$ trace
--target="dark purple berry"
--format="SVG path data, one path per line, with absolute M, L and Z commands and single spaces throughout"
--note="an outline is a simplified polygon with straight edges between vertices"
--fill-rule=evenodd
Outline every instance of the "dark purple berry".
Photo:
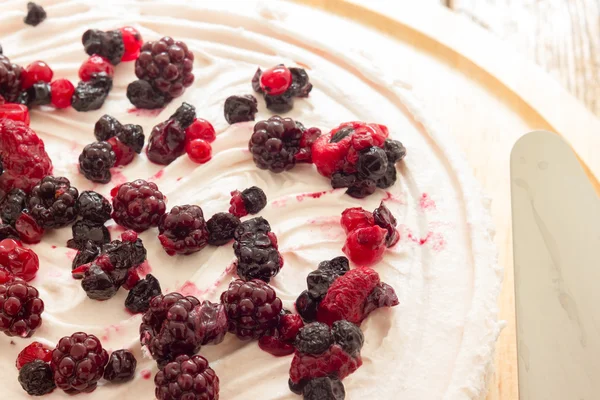
M 51 366 L 47 363 L 41 360 L 35 360 L 24 365 L 20 370 L 18 380 L 24 390 L 31 396 L 41 396 L 52 392 L 56 387 Z
M 137 361 L 134 355 L 129 350 L 118 350 L 111 353 L 107 364 L 104 371 L 104 379 L 112 383 L 122 383 L 133 379 L 137 365 Z
M 103 223 L 107 221 L 111 218 L 112 207 L 107 199 L 100 194 L 94 191 L 85 191 L 80 194 L 77 203 L 79 214 L 83 219 L 90 221 L 94 221 L 99 223 Z
M 179 122 L 180 126 L 185 129 L 186 129 L 193 123 L 196 118 L 196 110 L 194 106 L 188 103 L 183 102 L 181 106 L 177 108 L 174 114 L 169 117 L 169 119 L 173 119 Z
M 303 387 L 303 400 L 345 400 L 345 391 L 343 383 L 336 377 L 322 377 L 309 380 Z
M 388 166 L 388 161 L 386 153 L 384 150 L 378 147 L 373 146 L 360 152 L 356 167 L 357 170 L 361 178 L 373 180 L 374 181 L 384 176 Z
M 384 150 L 388 158 L 388 162 L 393 163 L 403 160 L 406 155 L 406 149 L 400 141 L 390 139 L 386 139 L 384 145 Z
M 313 299 L 307 289 L 300 294 L 295 303 L 296 309 L 298 313 L 302 318 L 305 322 L 315 321 L 317 316 L 317 310 L 319 303 L 319 299 Z
M 324 261 L 319 263 L 318 270 L 329 271 L 337 275 L 338 277 L 343 275 L 350 270 L 349 264 L 349 260 L 344 256 L 340 256 L 328 261 Z
M 129 292 L 125 302 L 125 306 L 131 313 L 145 313 L 149 308 L 151 299 L 156 296 L 161 295 L 162 292 L 159 281 L 152 275 L 148 274 L 145 278 L 140 280 Z
M 78 251 L 72 263 L 72 270 L 84 264 L 88 264 L 95 260 L 100 254 L 101 248 L 92 241 L 88 241 L 83 245 L 82 249 Z
M 92 55 L 98 55 L 108 60 L 111 64 L 116 65 L 120 63 L 125 50 L 122 34 L 120 30 L 113 30 L 105 32 L 95 29 L 90 29 L 85 32 L 82 37 L 82 43 L 87 54 Z
M 379 178 L 376 183 L 378 188 L 385 189 L 391 187 L 396 181 L 397 177 L 397 173 L 395 163 L 389 162 L 387 167 L 386 172 L 383 177 Z
M 376 186 L 375 182 L 369 179 L 361 180 L 356 181 L 353 185 L 349 187 L 346 193 L 352 197 L 357 198 L 362 198 L 366 197 L 375 192 Z
M 279 113 L 283 114 L 289 111 L 293 108 L 293 98 L 290 92 L 287 92 L 277 96 L 267 95 L 263 95 L 266 103 L 266 107 L 270 110 L 275 113 Z
M 67 247 L 80 250 L 85 248 L 86 243 L 89 241 L 100 247 L 105 244 L 110 242 L 111 238 L 110 233 L 106 227 L 101 223 L 84 219 L 76 222 L 72 227 L 73 238 L 67 241 Z
M 120 141 L 129 147 L 134 151 L 139 154 L 141 153 L 145 141 L 145 137 L 142 126 L 133 124 L 126 124 L 118 134 L 117 137 Z
M 230 124 L 255 120 L 255 115 L 258 111 L 256 98 L 251 95 L 233 95 L 226 99 L 224 107 L 224 114 L 226 121 Z
M 158 227 L 160 233 L 158 237 L 161 244 L 165 250 L 169 255 L 181 254 L 186 255 L 202 250 L 208 243 L 208 232 L 201 207 L 194 205 L 185 205 L 175 207 L 161 217 Z
M 103 183 L 108 183 L 111 179 L 112 176 L 110 170 L 114 165 L 116 161 L 116 156 L 111 145 L 107 142 L 101 141 L 88 144 L 83 150 L 79 158 L 79 170 L 86 178 L 94 182 Z
M 27 92 L 21 92 L 21 77 L 23 68 L 17 64 L 11 62 L 9 58 L 4 55 L 0 55 L 0 95 L 4 98 L 6 102 L 16 102 L 21 94 Z
M 20 280 L 16 280 L 0 284 L 0 302 L 3 306 L 0 309 L 0 332 L 4 333 L 8 336 L 14 336 L 24 338 L 32 336 L 35 331 L 42 323 L 41 315 L 44 310 L 44 302 L 40 299 L 38 290 L 34 287 Z
M 155 377 L 155 397 L 159 400 L 215 400 L 219 398 L 219 379 L 213 369 L 210 368 L 207 360 L 203 357 L 199 355 L 190 356 L 184 355 L 178 357 L 172 362 L 168 363 L 163 369 L 159 370 Z
M 256 214 L 266 207 L 267 199 L 266 195 L 263 190 L 256 186 L 253 186 L 247 189 L 246 189 L 241 192 L 241 196 L 244 203 L 246 209 L 249 214 Z
M 302 68 L 297 68 L 293 67 L 289 69 L 292 75 L 292 83 L 288 89 L 294 96 L 301 97 L 307 97 L 312 89 L 312 85 L 309 81 L 308 73 Z
M 136 80 L 128 85 L 126 96 L 135 107 L 142 109 L 155 109 L 164 107 L 170 100 L 170 97 L 166 96 L 154 89 L 150 83 L 144 80 Z
M 263 93 L 263 91 L 260 85 L 260 78 L 262 74 L 262 72 L 261 68 L 257 68 L 257 70 L 254 75 L 251 81 L 252 87 L 254 91 L 259 93 Z
M 394 289 L 389 285 L 383 282 L 381 282 L 374 288 L 367 298 L 363 307 L 363 315 L 367 315 L 377 308 L 390 307 L 397 305 L 399 301 Z
M 341 346 L 344 351 L 353 357 L 355 357 L 359 354 L 364 342 L 364 336 L 360 328 L 356 325 L 346 320 L 340 320 L 333 323 L 332 327 L 333 341 Z
M 15 228 L 13 226 L 6 224 L 0 224 L 0 241 L 4 240 L 5 239 L 13 239 L 20 240 L 19 235 Z
M 170 119 L 155 126 L 151 132 L 146 151 L 149 160 L 158 164 L 167 165 L 185 153 L 186 133 L 184 128 L 176 120 Z
M 107 300 L 113 297 L 117 293 L 119 286 L 112 278 L 112 277 L 99 266 L 93 263 L 87 271 L 86 271 L 81 283 L 83 289 L 89 298 L 95 300 Z
M 331 179 L 331 184 L 333 188 L 347 188 L 353 186 L 357 180 L 356 175 L 352 174 L 346 174 L 342 172 L 334 172 Z
M 8 224 L 14 226 L 17 219 L 26 207 L 27 199 L 27 195 L 23 190 L 19 189 L 12 189 L 0 204 L 0 218 L 3 223 Z
M 386 245 L 389 247 L 393 246 L 399 239 L 399 235 L 396 229 L 397 221 L 389 209 L 381 202 L 380 206 L 374 210 L 373 215 L 375 223 L 388 231 L 386 235 Z
M 207 227 L 209 234 L 208 243 L 215 246 L 219 246 L 229 243 L 234 237 L 234 232 L 241 222 L 240 222 L 239 218 L 229 213 L 217 213 L 210 218 L 207 222 Z
M 70 181 L 64 177 L 47 176 L 32 189 L 28 201 L 28 206 L 30 214 L 42 228 L 46 229 L 63 227 L 68 225 L 76 219 L 78 214 L 77 205 L 77 201 L 79 194 L 78 190 L 74 187 L 70 185 Z
M 267 282 L 278 273 L 281 268 L 283 260 L 277 248 L 276 236 L 271 232 L 269 222 L 260 216 L 240 223 L 234 234 L 234 251 L 237 258 L 237 273 L 239 277 L 245 280 L 260 279 Z
M 43 7 L 32 2 L 28 2 L 27 7 L 27 14 L 24 19 L 24 23 L 32 26 L 36 26 L 45 20 L 47 16 L 47 14 Z
M 106 141 L 111 138 L 118 135 L 121 131 L 123 127 L 121 123 L 115 118 L 105 113 L 96 123 L 94 129 L 94 135 L 98 141 Z
M 333 342 L 333 338 L 329 326 L 326 324 L 318 322 L 314 322 L 303 326 L 296 337 L 294 345 L 299 352 L 307 354 L 321 354 L 329 349 Z
M 51 103 L 51 92 L 50 85 L 45 82 L 37 82 L 27 89 L 27 93 L 28 99 L 27 104 L 29 107 L 36 106 L 47 105 Z
M 104 73 L 100 73 L 93 75 L 91 80 L 85 82 L 81 80 L 78 84 L 73 95 L 71 104 L 74 109 L 81 112 L 93 111 L 98 109 L 102 106 L 112 87 L 112 78 Z
M 161 217 L 166 212 L 166 207 L 164 195 L 160 191 L 155 183 L 139 179 L 132 182 L 125 183 L 112 189 L 111 193 L 113 196 L 113 212 L 112 217 L 119 225 L 141 232 L 153 226 L 157 226 Z
M 293 168 L 296 163 L 295 155 L 300 149 L 300 144 L 304 130 L 304 127 L 290 118 L 282 118 L 279 116 L 273 116 L 269 120 L 256 122 L 249 144 L 249 149 L 257 166 L 262 169 L 268 169 L 273 172 L 278 173 Z

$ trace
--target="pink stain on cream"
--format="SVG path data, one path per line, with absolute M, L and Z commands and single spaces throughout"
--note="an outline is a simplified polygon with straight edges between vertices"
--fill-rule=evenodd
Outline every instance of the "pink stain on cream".
M 140 374 L 141 377 L 146 380 L 150 380 L 152 376 L 152 374 L 150 370 L 142 370 Z
M 155 117 L 159 115 L 162 111 L 165 108 L 154 109 L 150 110 L 134 108 L 131 108 L 127 110 L 128 113 L 140 117 Z
M 201 289 L 194 283 L 190 281 L 187 281 L 176 291 L 185 296 L 194 296 L 200 299 L 206 295 L 213 292 L 220 286 L 224 279 L 233 274 L 235 267 L 235 263 L 232 263 L 225 269 L 213 284 L 209 287 L 205 289 Z
M 299 194 L 294 196 L 298 202 L 302 202 L 306 199 L 318 199 L 325 195 L 329 193 L 333 193 L 336 189 L 333 189 L 325 191 L 314 192 Z M 273 201 L 271 204 L 272 207 L 286 207 L 288 200 L 293 196 L 287 196 L 280 199 Z
M 401 226 L 398 232 L 400 233 L 401 239 L 405 238 L 409 241 L 414 243 L 420 246 L 427 246 L 431 247 L 434 251 L 441 251 L 445 248 L 446 242 L 444 237 L 441 233 L 430 231 L 428 231 L 425 237 L 420 237 L 414 234 L 411 229 L 405 226 Z
M 111 331 L 113 331 L 118 334 L 122 328 L 121 326 L 117 325 L 111 325 L 105 328 L 104 329 L 105 332 L 103 336 L 100 338 L 104 341 L 108 341 L 111 335 Z
M 161 169 L 148 179 L 151 181 L 154 181 L 160 179 L 164 174 L 164 169 Z
M 436 204 L 434 200 L 426 193 L 425 194 L 424 192 L 419 200 L 419 204 L 420 208 L 422 211 L 435 210 L 436 208 Z
M 152 268 L 149 263 L 148 260 L 146 260 L 136 268 L 136 271 L 141 278 L 145 278 L 144 277 L 152 272 Z

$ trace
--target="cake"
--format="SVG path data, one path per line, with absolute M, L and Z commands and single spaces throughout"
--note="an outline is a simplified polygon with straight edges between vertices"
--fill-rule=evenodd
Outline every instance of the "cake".
M 201 250 L 187 255 L 170 256 L 154 222 L 138 234 L 148 252 L 139 274 L 151 274 L 159 281 L 163 294 L 174 292 L 230 307 L 235 298 L 221 295 L 238 275 L 267 280 L 281 302 L 280 308 L 294 311 L 297 298 L 306 288 L 306 277 L 323 261 L 340 257 L 348 235 L 339 221 L 344 210 L 359 207 L 367 211 L 378 210 L 382 203 L 397 218 L 397 236 L 371 267 L 395 292 L 399 305 L 375 310 L 359 324 L 363 336 L 362 365 L 343 379 L 347 399 L 483 399 L 499 330 L 496 303 L 503 274 L 497 263 L 488 203 L 451 137 L 426 115 L 413 92 L 352 50 L 352 43 L 338 43 L 323 36 L 323 26 L 310 26 L 327 20 L 328 28 L 340 32 L 353 28 L 352 23 L 301 6 L 280 2 L 203 2 L 197 5 L 166 1 L 142 2 L 90 1 L 56 2 L 46 8 L 47 19 L 35 28 L 23 24 L 24 11 L 19 3 L 7 4 L 0 29 L 3 52 L 15 64 L 26 65 L 40 58 L 53 68 L 55 76 L 77 83 L 79 66 L 88 58 L 81 46 L 81 35 L 89 29 L 108 30 L 131 25 L 149 42 L 168 35 L 185 42 L 193 55 L 195 81 L 160 108 L 148 110 L 133 107 L 127 96 L 128 85 L 137 80 L 134 61 L 114 66 L 112 88 L 98 109 L 80 113 L 73 108 L 32 107 L 31 127 L 43 141 L 53 165 L 52 176 L 66 177 L 79 192 L 94 190 L 110 200 L 119 196 L 118 187 L 142 178 L 161 191 L 167 212 L 184 205 L 199 205 L 206 220 L 251 195 L 243 189 L 257 187 L 266 194 L 266 204 L 257 211 L 270 225 L 272 250 L 282 256 L 283 264 L 269 277 L 237 272 L 236 257 L 242 239 L 219 246 L 196 243 Z M 101 382 L 85 399 L 152 399 L 158 381 L 168 381 L 147 346 L 140 346 L 141 314 L 133 314 L 124 307 L 128 292 L 121 288 L 106 301 L 92 300 L 70 270 L 77 251 L 66 247 L 73 231 L 65 227 L 46 231 L 40 243 L 28 246 L 39 258 L 40 269 L 31 283 L 45 303 L 43 322 L 28 339 L 0 335 L 0 381 L 5 399 L 29 398 L 19 384 L 15 361 L 22 350 L 34 341 L 54 350 L 60 339 L 81 331 L 94 336 L 106 352 L 98 351 L 98 361 L 112 353 L 126 361 L 130 354 L 138 361 L 134 378 L 125 384 Z M 263 72 L 281 64 L 307 72 L 313 89 L 293 99 L 293 107 L 280 115 L 335 135 L 343 122 L 358 121 L 384 125 L 389 138 L 402 142 L 407 156 L 396 165 L 397 181 L 391 186 L 358 199 L 347 194 L 347 188 L 337 188 L 310 163 L 300 163 L 281 173 L 255 162 L 248 146 L 257 122 L 267 120 L 277 113 L 267 109 L 264 97 L 251 83 L 259 66 Z M 212 157 L 204 148 L 194 150 L 197 164 L 184 154 L 157 165 L 144 150 L 125 166 L 110 169 L 111 174 L 91 181 L 80 172 L 79 155 L 94 141 L 94 125 L 106 113 L 124 124 L 141 125 L 148 140 L 155 126 L 166 122 L 185 103 L 195 106 L 195 114 L 213 124 L 217 138 L 211 144 Z M 292 356 L 276 357 L 261 349 L 256 341 L 242 341 L 231 332 L 199 350 L 218 378 L 221 399 L 296 399 L 288 384 Z M 257 113 L 244 122 L 230 112 L 224 118 L 228 98 L 247 95 L 257 97 Z M 112 238 L 135 243 L 136 237 L 122 227 L 135 228 L 139 226 L 118 217 L 105 223 Z M 60 399 L 70 396 L 57 388 L 43 398 Z M 176 211 L 197 213 L 196 209 L 183 208 Z M 65 354 L 54 352 L 58 364 Z M 132 353 L 116 353 L 123 348 Z M 353 262 L 351 271 L 360 270 Z

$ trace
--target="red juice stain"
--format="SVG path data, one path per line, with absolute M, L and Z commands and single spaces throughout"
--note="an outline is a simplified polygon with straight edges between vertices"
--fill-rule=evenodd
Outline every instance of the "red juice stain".
M 419 201 L 419 204 L 422 211 L 431 210 L 432 210 L 436 209 L 436 204 L 434 200 L 430 198 L 430 197 L 427 193 L 423 193 Z
M 195 284 L 189 281 L 186 281 L 177 292 L 183 295 L 184 296 L 197 296 L 204 293 L 195 285 Z
M 334 192 L 335 188 L 334 190 L 323 191 L 310 193 L 301 194 L 296 196 L 296 199 L 301 202 L 302 201 L 306 198 L 312 198 L 317 199 L 328 193 Z
M 58 247 L 56 245 L 52 245 L 51 247 L 52 249 L 56 249 Z
M 77 250 L 70 249 L 66 251 L 65 254 L 69 260 L 73 260 L 77 254 Z
M 181 177 L 179 177 L 175 180 L 179 181 L 183 178 Z
M 125 232 L 126 229 L 120 225 L 115 225 L 112 225 L 107 228 L 110 232 L 114 232 L 115 234 L 120 235 L 120 233 Z
M 113 185 L 120 185 L 127 182 L 127 179 L 125 175 L 117 168 L 111 168 L 111 172 L 112 176 L 110 183 Z
M 287 203 L 287 199 L 283 198 L 285 199 L 280 199 L 276 200 L 271 203 L 272 207 L 276 207 L 277 208 L 281 207 L 285 207 Z
M 382 200 L 383 202 L 388 201 L 397 203 L 402 204 L 406 203 L 405 202 L 401 197 L 395 195 L 388 191 L 385 191 L 386 195 Z
M 156 180 L 161 178 L 164 174 L 164 169 L 162 169 L 148 179 L 151 181 Z
M 143 379 L 148 380 L 150 379 L 152 375 L 150 370 L 142 370 L 140 374 Z
M 146 260 L 136 268 L 136 270 L 139 276 L 143 278 L 144 277 L 150 273 L 152 272 L 152 268 L 149 263 L 148 260 Z
M 159 115 L 164 109 L 165 108 L 153 109 L 149 110 L 143 109 L 139 109 L 134 107 L 127 110 L 128 113 L 136 116 L 147 117 L 154 117 Z

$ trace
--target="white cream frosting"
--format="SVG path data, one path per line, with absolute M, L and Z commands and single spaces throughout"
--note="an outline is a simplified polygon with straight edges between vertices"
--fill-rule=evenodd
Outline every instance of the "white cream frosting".
M 383 280 L 395 288 L 401 305 L 376 311 L 362 324 L 366 342 L 362 351 L 364 366 L 344 380 L 348 399 L 458 400 L 483 398 L 499 327 L 496 305 L 503 273 L 497 262 L 489 213 L 478 185 L 450 136 L 423 116 L 413 95 L 375 58 L 355 49 L 368 48 L 370 54 L 391 58 L 393 42 L 351 22 L 286 2 L 265 2 L 269 7 L 257 5 L 254 1 L 216 1 L 177 3 L 172 1 L 56 0 L 46 7 L 49 18 L 35 29 L 23 24 L 24 2 L 11 1 L 2 5 L 0 36 L 5 55 L 23 66 L 39 58 L 49 63 L 57 76 L 77 81 L 77 68 L 86 57 L 79 39 L 87 28 L 112 29 L 129 24 L 139 29 L 146 41 L 169 35 L 186 42 L 195 54 L 195 84 L 163 111 L 133 113 L 125 94 L 127 84 L 135 79 L 132 62 L 117 66 L 114 87 L 102 109 L 82 114 L 72 110 L 33 110 L 31 127 L 43 138 L 55 166 L 54 174 L 68 177 L 79 190 L 94 189 L 107 196 L 115 184 L 138 178 L 153 179 L 168 199 L 168 205 L 199 204 L 207 217 L 228 209 L 229 191 L 257 185 L 266 191 L 270 204 L 261 212 L 277 234 L 286 265 L 272 283 L 287 308 L 292 309 L 295 298 L 305 287 L 305 277 L 320 261 L 340 255 L 345 236 L 339 225 L 339 214 L 347 207 L 361 206 L 372 211 L 383 198 L 400 221 L 401 240 L 375 268 Z M 228 125 L 223 118 L 223 102 L 229 95 L 251 93 L 250 80 L 257 66 L 268 67 L 279 63 L 306 66 L 314 88 L 308 99 L 298 99 L 288 116 L 326 131 L 349 119 L 387 124 L 393 138 L 403 141 L 409 154 L 399 169 L 399 181 L 387 191 L 379 190 L 366 200 L 357 200 L 331 189 L 330 182 L 309 165 L 300 165 L 288 173 L 274 174 L 256 168 L 246 147 L 253 123 Z M 30 340 L 0 336 L 0 384 L 3 398 L 14 400 L 29 398 L 18 384 L 14 361 L 19 351 L 34 339 L 52 346 L 62 337 L 81 330 L 98 336 L 108 351 L 128 347 L 139 359 L 135 381 L 118 385 L 103 384 L 85 398 L 90 400 L 153 399 L 154 381 L 143 377 L 157 372 L 156 362 L 142 356 L 138 332 L 141 317 L 128 314 L 124 309 L 125 289 L 107 302 L 91 301 L 69 273 L 74 252 L 64 246 L 72 231 L 67 228 L 47 234 L 41 244 L 33 246 L 42 265 L 33 285 L 38 288 L 46 305 L 43 325 Z M 211 162 L 198 166 L 183 156 L 165 168 L 148 162 L 144 154 L 114 174 L 111 185 L 94 185 L 77 173 L 77 157 L 84 145 L 93 141 L 93 124 L 105 112 L 125 123 L 141 124 L 148 136 L 152 127 L 168 117 L 183 100 L 196 106 L 198 115 L 212 122 L 218 133 Z M 221 380 L 221 400 L 299 399 L 287 389 L 290 357 L 276 358 L 260 350 L 256 342 L 242 343 L 229 334 L 221 345 L 203 347 L 200 353 L 207 357 Z M 233 277 L 230 266 L 235 259 L 231 246 L 209 247 L 191 256 L 168 257 L 158 242 L 156 228 L 142 234 L 152 272 L 162 284 L 163 292 L 178 291 L 215 302 Z M 259 120 L 271 115 L 259 95 Z M 58 389 L 47 400 L 71 398 Z M 117 238 L 121 229 L 112 225 L 112 238 Z M 320 198 L 302 195 L 324 191 Z

